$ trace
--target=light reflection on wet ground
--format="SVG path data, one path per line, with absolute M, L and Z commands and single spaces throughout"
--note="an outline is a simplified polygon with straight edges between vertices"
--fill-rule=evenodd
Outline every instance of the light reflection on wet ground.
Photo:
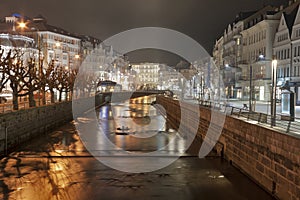
M 152 172 L 131 174 L 112 169 L 102 164 L 87 152 L 75 130 L 74 121 L 47 135 L 44 135 L 25 144 L 20 149 L 1 159 L 0 168 L 0 199 L 15 199 L 19 200 L 26 199 L 34 200 L 53 199 L 88 200 L 97 199 L 132 199 L 136 198 L 143 199 L 220 199 L 225 200 L 262 199 L 267 200 L 272 198 L 242 174 L 226 162 L 217 157 L 212 156 L 205 159 L 198 159 L 195 155 L 200 144 L 196 140 L 191 151 L 166 168 Z M 141 142 L 144 138 L 131 135 L 117 135 L 113 133 L 127 117 L 121 117 L 119 122 L 110 122 L 106 128 L 110 140 L 120 147 L 130 151 L 153 151 L 168 143 L 169 137 L 178 137 L 175 132 L 160 132 L 147 138 L 147 142 Z M 116 116 L 124 116 L 133 114 L 129 112 L 116 112 Z M 144 106 L 140 103 L 129 107 L 138 110 Z M 157 113 L 149 108 L 147 114 L 155 117 Z M 180 145 L 176 144 L 170 152 L 177 151 Z M 165 131 L 164 126 L 155 128 Z M 131 125 L 125 123 L 124 125 L 132 129 Z

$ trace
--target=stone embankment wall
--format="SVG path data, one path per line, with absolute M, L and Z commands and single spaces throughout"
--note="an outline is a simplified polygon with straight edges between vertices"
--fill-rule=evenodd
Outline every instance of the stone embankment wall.
M 198 137 L 204 139 L 209 128 L 217 130 L 222 129 L 222 133 L 215 148 L 220 152 L 223 157 L 229 161 L 265 189 L 279 199 L 286 200 L 300 200 L 300 139 L 294 136 L 289 135 L 250 121 L 244 120 L 229 116 L 226 116 L 224 125 L 216 123 L 211 118 L 213 112 L 214 119 L 225 117 L 223 113 L 211 110 L 206 107 L 196 107 L 200 112 L 200 121 L 197 133 Z M 162 105 L 166 109 L 168 121 L 175 126 L 179 124 L 181 119 L 188 123 L 194 123 L 195 119 L 195 107 L 182 102 L 179 107 L 178 101 L 160 96 L 157 99 L 157 103 Z M 186 116 L 181 117 L 181 112 L 182 108 L 186 110 L 191 114 Z M 187 124 L 186 130 L 191 132 Z
M 4 156 L 7 152 L 7 150 L 11 150 L 29 139 L 38 135 L 48 133 L 46 132 L 64 124 L 72 120 L 73 119 L 72 112 L 72 102 L 63 102 L 50 105 L 32 108 L 6 113 L 0 115 L 0 154 Z

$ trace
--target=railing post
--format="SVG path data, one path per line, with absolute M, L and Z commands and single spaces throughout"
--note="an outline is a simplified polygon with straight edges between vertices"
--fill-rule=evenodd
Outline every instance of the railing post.
M 262 113 L 259 113 L 258 123 L 259 122 L 260 124 L 261 120 Z
M 289 120 L 287 128 L 286 133 L 289 133 L 291 124 L 291 120 L 290 122 Z

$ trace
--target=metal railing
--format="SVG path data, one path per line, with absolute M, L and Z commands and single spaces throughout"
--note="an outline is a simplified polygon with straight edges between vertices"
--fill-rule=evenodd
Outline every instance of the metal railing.
M 277 114 L 276 117 L 275 121 L 275 125 L 272 125 L 272 116 L 265 113 L 250 111 L 246 108 L 236 107 L 232 106 L 229 104 L 225 104 L 217 102 L 199 100 L 199 105 L 211 108 L 211 109 L 218 110 L 221 112 L 225 113 L 227 115 L 234 116 L 249 121 L 253 121 L 259 123 L 257 124 L 265 125 L 268 127 L 273 128 L 277 130 L 292 134 L 298 134 L 300 137 L 300 118 Z

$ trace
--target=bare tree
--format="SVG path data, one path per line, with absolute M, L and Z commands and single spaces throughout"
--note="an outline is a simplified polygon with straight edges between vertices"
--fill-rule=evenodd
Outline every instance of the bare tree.
M 5 52 L 4 49 L 0 49 L 0 82 L 1 80 L 0 85 L 0 91 L 1 93 L 6 86 L 9 80 L 9 78 L 6 72 L 8 67 L 7 68 L 7 64 L 11 56 L 11 51 L 6 54 L 5 56 Z M 0 99 L 0 103 L 2 103 L 2 99 Z
M 14 110 L 18 110 L 18 97 L 28 96 L 29 98 L 29 106 L 34 108 L 35 104 L 34 95 L 34 91 L 38 90 L 40 86 L 38 71 L 36 68 L 35 61 L 33 58 L 29 58 L 25 64 L 24 65 L 23 57 L 23 53 L 19 50 L 9 51 L 10 57 L 10 58 L 7 63 L 7 68 L 6 73 L 8 76 L 10 82 L 10 86 L 12 90 L 13 102 L 13 108 Z
M 82 72 L 76 75 L 76 81 L 77 79 L 75 87 L 74 85 L 76 91 L 79 92 L 78 97 L 85 97 L 90 95 L 92 90 L 96 88 L 99 81 L 99 78 L 93 73 Z
M 57 86 L 56 88 L 59 92 L 59 102 L 63 101 L 62 100 L 62 94 L 65 90 L 65 93 L 68 89 L 68 80 L 69 82 L 68 78 L 69 78 L 68 72 L 65 68 L 61 66 L 57 66 L 55 69 L 57 77 L 56 76 L 57 80 Z
M 29 106 L 32 107 L 36 106 L 36 104 L 34 98 L 34 92 L 40 89 L 41 83 L 41 79 L 40 74 L 37 68 L 36 67 L 36 61 L 33 57 L 29 58 L 26 65 L 24 66 L 23 67 L 24 72 L 22 77 L 21 78 L 21 82 L 23 82 L 23 84 L 21 84 L 23 91 L 22 89 L 22 94 L 17 95 L 19 96 L 24 96 L 28 95 L 29 99 Z
M 10 83 L 10 86 L 12 90 L 12 95 L 13 99 L 12 100 L 13 104 L 13 108 L 14 110 L 18 110 L 19 107 L 18 102 L 18 95 L 22 90 L 24 85 L 23 84 L 21 81 L 25 71 L 23 65 L 23 61 L 21 58 L 22 54 L 18 51 L 14 51 L 13 53 L 11 49 L 8 54 L 10 58 L 9 59 L 7 63 L 7 68 L 5 73 L 8 75 Z
M 72 99 L 72 95 L 73 91 L 76 78 L 78 73 L 78 69 L 74 69 L 70 70 L 70 71 L 68 75 L 69 76 L 68 78 L 67 85 L 68 83 L 67 88 L 67 92 L 69 93 L 70 99 L 70 100 Z
M 48 90 L 50 91 L 51 101 L 51 103 L 54 103 L 55 101 L 55 93 L 54 91 L 57 87 L 58 89 L 58 83 L 59 85 L 57 78 L 58 76 L 56 68 L 54 64 L 54 63 L 53 59 L 50 64 L 49 64 L 47 68 L 44 72 L 45 87 L 48 86 Z

